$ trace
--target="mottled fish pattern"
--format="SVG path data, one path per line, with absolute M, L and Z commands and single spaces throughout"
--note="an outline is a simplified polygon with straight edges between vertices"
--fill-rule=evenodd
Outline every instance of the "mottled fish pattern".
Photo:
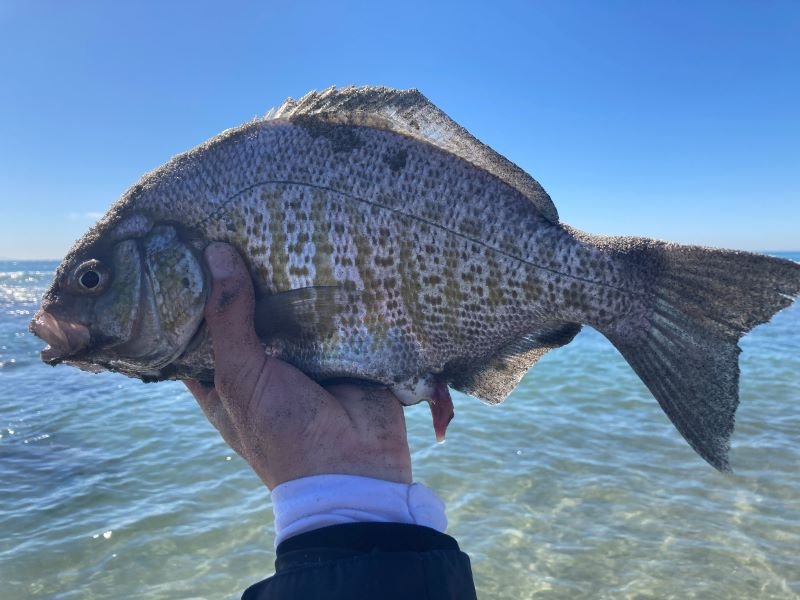
M 147 380 L 190 378 L 213 381 L 213 362 L 201 314 L 208 280 L 198 265 L 202 249 L 213 240 L 232 243 L 247 261 L 257 290 L 256 324 L 267 351 L 286 360 L 318 380 L 356 378 L 389 386 L 407 403 L 430 399 L 436 385 L 445 384 L 494 404 L 502 401 L 543 353 L 570 342 L 585 323 L 603 332 L 629 361 L 689 443 L 716 468 L 727 469 L 728 444 L 738 398 L 738 338 L 788 304 L 800 293 L 800 267 L 792 262 L 746 253 L 678 245 L 641 238 L 591 236 L 562 225 L 550 197 L 534 179 L 465 131 L 418 92 L 368 87 L 324 90 L 285 103 L 266 117 L 227 131 L 143 177 L 69 253 L 42 305 L 53 330 L 61 331 L 72 354 L 50 356 L 50 361 L 114 370 Z M 150 298 L 148 307 L 135 309 L 134 325 L 110 325 L 114 334 L 98 331 L 95 309 L 77 308 L 67 281 L 86 271 L 87 262 L 102 255 L 115 264 L 143 263 L 143 276 L 126 267 L 130 298 Z M 129 341 L 135 328 L 138 337 L 173 336 L 158 353 Z M 88 327 L 79 344 L 66 327 Z

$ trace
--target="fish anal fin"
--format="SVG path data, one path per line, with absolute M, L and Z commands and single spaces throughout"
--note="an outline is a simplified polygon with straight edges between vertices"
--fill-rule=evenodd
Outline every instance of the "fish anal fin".
M 464 393 L 471 395 L 491 404 L 497 404 L 503 401 L 514 389 L 528 370 L 545 354 L 550 350 L 568 344 L 581 329 L 581 325 L 574 323 L 555 322 L 545 324 L 537 329 L 515 340 L 503 347 L 486 361 L 471 365 L 450 365 L 445 374 L 451 387 Z
M 320 92 L 312 91 L 298 100 L 288 99 L 278 108 L 270 111 L 265 118 L 269 120 L 317 119 L 322 122 L 374 128 L 393 132 L 430 144 L 454 155 L 488 172 L 527 197 L 545 219 L 553 223 L 558 223 L 558 213 L 550 197 L 536 180 L 516 165 L 478 140 L 444 113 L 416 89 L 400 90 L 375 86 L 351 87 L 340 88 L 330 87 Z

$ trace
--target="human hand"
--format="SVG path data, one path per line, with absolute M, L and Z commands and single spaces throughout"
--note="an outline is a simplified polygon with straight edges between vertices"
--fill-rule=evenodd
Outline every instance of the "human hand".
M 195 381 L 184 381 L 210 421 L 230 446 L 245 459 L 270 489 L 287 481 L 318 474 L 350 474 L 403 483 L 412 483 L 411 464 L 402 404 L 390 391 L 369 389 L 351 385 L 339 385 L 323 388 L 291 365 L 266 355 L 253 327 L 254 293 L 250 276 L 240 256 L 228 244 L 214 243 L 207 248 L 205 255 L 212 277 L 212 290 L 205 309 L 205 318 L 212 339 L 215 361 L 215 386 L 207 386 Z

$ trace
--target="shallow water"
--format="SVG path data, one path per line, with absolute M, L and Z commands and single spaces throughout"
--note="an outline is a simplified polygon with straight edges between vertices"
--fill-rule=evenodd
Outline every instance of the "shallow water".
M 437 446 L 426 407 L 408 409 L 415 478 L 432 486 L 447 501 L 451 532 L 471 557 L 480 598 L 800 598 L 800 307 L 797 303 L 742 340 L 741 400 L 731 456 L 736 475 L 717 474 L 689 448 L 621 357 L 600 334 L 586 329 L 572 344 L 545 357 L 504 404 L 495 408 L 456 394 L 456 415 L 445 443 Z M 179 383 L 147 385 L 112 374 L 93 375 L 66 367 L 50 368 L 38 361 L 41 342 L 27 332 L 27 325 L 57 264 L 0 261 L 0 598 L 234 598 L 248 585 L 270 574 L 274 557 L 269 494 L 241 459 L 225 446 Z

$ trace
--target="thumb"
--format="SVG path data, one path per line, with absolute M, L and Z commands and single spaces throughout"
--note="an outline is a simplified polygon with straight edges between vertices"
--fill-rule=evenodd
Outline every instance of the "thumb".
M 243 261 L 234 248 L 227 244 L 213 243 L 207 247 L 205 254 L 212 278 L 212 287 L 205 311 L 206 322 L 211 336 L 214 354 L 217 388 L 221 382 L 223 395 L 226 383 L 237 380 L 240 374 L 260 369 L 265 359 L 265 352 L 255 332 L 253 315 L 254 307 L 254 292 L 251 277 Z

